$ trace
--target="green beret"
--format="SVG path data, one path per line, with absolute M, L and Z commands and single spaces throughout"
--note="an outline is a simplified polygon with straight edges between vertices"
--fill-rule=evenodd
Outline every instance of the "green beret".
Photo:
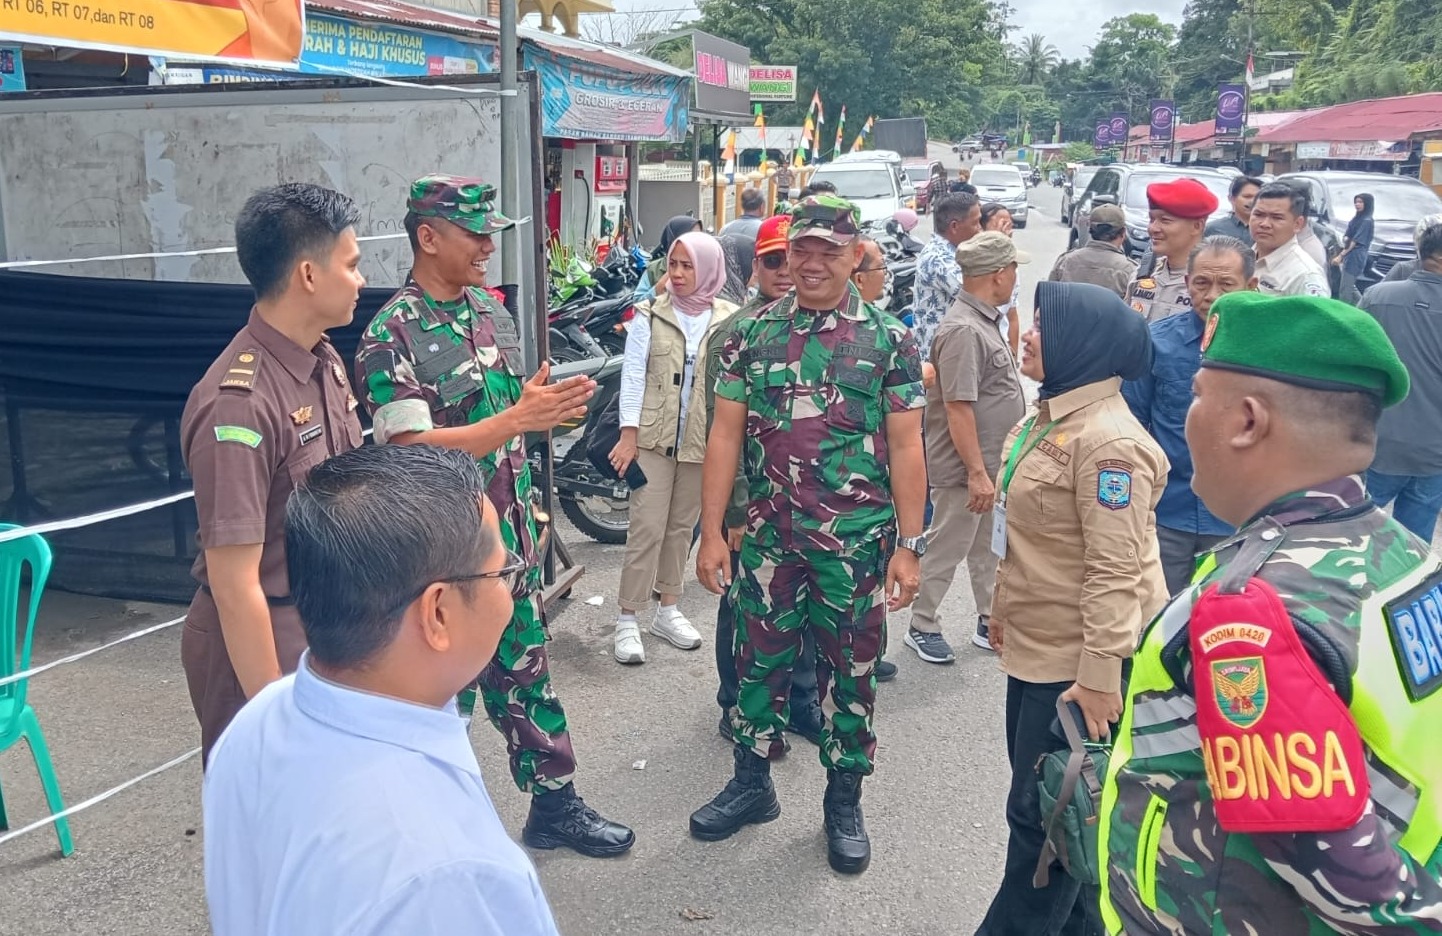
M 1396 404 L 1408 395 L 1411 378 L 1384 330 L 1368 313 L 1331 298 L 1308 296 L 1271 296 L 1244 290 L 1222 296 L 1212 306 L 1201 343 L 1202 366 L 1252 374 L 1295 385 L 1329 391 L 1361 391 L 1377 396 L 1385 408 Z

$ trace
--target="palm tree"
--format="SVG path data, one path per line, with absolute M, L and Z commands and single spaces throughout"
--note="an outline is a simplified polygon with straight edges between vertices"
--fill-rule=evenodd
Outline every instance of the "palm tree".
M 1043 79 L 1061 60 L 1059 51 L 1055 46 L 1047 42 L 1044 36 L 1038 33 L 1031 33 L 1015 50 L 1018 62 L 1019 79 L 1022 84 L 1033 85 L 1040 85 Z

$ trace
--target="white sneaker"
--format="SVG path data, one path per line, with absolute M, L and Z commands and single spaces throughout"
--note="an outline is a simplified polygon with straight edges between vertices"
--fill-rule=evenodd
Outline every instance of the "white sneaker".
M 703 642 L 701 636 L 688 619 L 675 608 L 660 608 L 657 612 L 649 629 L 651 634 L 666 640 L 679 649 L 690 650 L 699 648 Z
M 645 654 L 644 647 L 641 641 L 638 622 L 634 618 L 617 622 L 614 637 L 614 657 L 621 664 L 639 664 L 645 662 Z

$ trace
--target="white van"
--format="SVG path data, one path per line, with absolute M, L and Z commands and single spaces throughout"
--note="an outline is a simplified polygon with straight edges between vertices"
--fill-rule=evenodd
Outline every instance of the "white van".
M 862 222 L 879 221 L 884 222 L 904 206 L 902 186 L 897 169 L 885 160 L 839 161 L 821 166 L 811 177 L 811 182 L 826 181 L 836 186 L 837 194 L 855 204 L 860 209 Z

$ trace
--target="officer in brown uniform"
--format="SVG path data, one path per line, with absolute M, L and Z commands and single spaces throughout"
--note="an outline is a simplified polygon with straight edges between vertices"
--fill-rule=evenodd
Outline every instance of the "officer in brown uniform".
M 238 260 L 257 297 L 250 318 L 193 389 L 185 407 L 180 430 L 182 453 L 194 484 L 200 552 L 192 571 L 200 586 L 189 609 L 180 647 L 193 706 L 200 722 L 204 758 L 243 704 L 270 682 L 295 669 L 306 642 L 290 594 L 284 547 L 284 518 L 287 497 L 315 464 L 362 443 L 356 403 L 341 359 L 324 333 L 351 321 L 364 280 L 358 269 L 360 253 L 353 227 L 360 213 L 348 196 L 310 184 L 289 184 L 256 192 L 246 201 L 235 224 Z

